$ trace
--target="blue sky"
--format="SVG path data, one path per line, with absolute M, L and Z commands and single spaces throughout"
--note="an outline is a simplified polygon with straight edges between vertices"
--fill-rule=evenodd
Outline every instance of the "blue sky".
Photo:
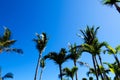
M 49 52 L 54 51 L 58 52 L 62 48 L 67 48 L 68 50 L 68 42 L 80 44 L 82 43 L 82 40 L 78 37 L 75 35 L 80 32 L 78 31 L 81 29 L 85 29 L 86 25 L 93 26 L 93 25 L 97 27 L 100 26 L 100 28 L 98 32 L 98 38 L 102 41 L 106 41 L 113 47 L 114 47 L 119 44 L 120 44 L 120 39 L 119 34 L 120 26 L 119 28 L 120 22 L 119 24 L 120 18 L 119 13 L 115 10 L 114 6 L 112 7 L 102 5 L 101 0 L 91 0 L 93 1 L 87 0 L 0 0 L 0 25 L 5 26 L 7 26 L 12 32 L 12 38 L 17 40 L 17 41 L 13 47 L 15 47 L 23 49 L 24 53 L 23 55 L 19 55 L 15 53 L 11 53 L 7 54 L 8 53 L 2 53 L 0 56 L 0 65 L 2 68 L 2 73 L 3 75 L 8 72 L 12 72 L 14 75 L 14 79 L 10 79 L 13 80 L 33 80 L 36 65 L 38 56 L 38 52 L 35 47 L 35 43 L 31 40 L 36 37 L 35 36 L 36 31 L 37 32 L 39 33 L 46 32 L 49 38 L 48 45 L 47 43 L 46 49 L 43 54 L 44 55 L 48 53 Z M 47 61 L 45 70 L 43 74 L 43 80 L 59 80 L 58 75 L 59 70 L 57 65 L 56 65 L 51 61 Z M 83 54 L 79 60 L 87 62 L 92 65 L 91 58 L 92 57 L 88 54 Z M 86 74 L 87 68 L 81 67 L 78 65 L 80 69 L 79 68 L 78 74 L 79 72 L 79 80 L 83 77 L 86 77 Z M 103 60 L 105 61 L 109 59 L 109 61 L 113 61 L 112 57 L 104 56 L 103 55 Z M 63 67 L 70 66 L 71 68 L 72 64 L 69 59 L 69 61 L 64 64 Z

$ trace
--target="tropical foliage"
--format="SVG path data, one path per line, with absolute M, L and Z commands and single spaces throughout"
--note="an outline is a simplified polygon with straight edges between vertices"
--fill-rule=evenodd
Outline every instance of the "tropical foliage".
M 54 62 L 57 66 L 58 64 L 59 69 L 59 73 L 58 74 L 61 80 L 69 80 L 69 78 L 72 80 L 77 79 L 75 80 L 80 80 L 77 76 L 81 74 L 78 74 L 79 71 L 78 71 L 80 67 L 77 66 L 77 64 L 83 65 L 87 67 L 88 69 L 87 73 L 86 71 L 87 77 L 88 78 L 83 77 L 82 80 L 120 80 L 120 63 L 118 55 L 119 52 L 120 54 L 120 45 L 119 45 L 114 48 L 109 45 L 106 41 L 100 42 L 100 41 L 97 36 L 97 33 L 100 27 L 96 27 L 92 26 L 93 27 L 87 26 L 85 30 L 80 30 L 80 34 L 82 34 L 79 36 L 82 42 L 83 39 L 83 43 L 77 45 L 76 43 L 72 45 L 72 44 L 69 45 L 68 50 L 65 48 L 61 48 L 59 52 L 49 51 L 47 55 L 42 56 L 44 50 L 47 44 L 48 40 L 47 34 L 43 32 L 43 33 L 40 34 L 36 33 L 36 38 L 33 39 L 36 45 L 36 49 L 38 50 L 38 57 L 37 64 L 35 70 L 34 80 L 37 80 L 38 78 L 38 74 L 41 74 L 39 76 L 39 80 L 42 80 L 42 74 L 44 70 L 47 58 L 49 60 L 55 61 Z M 12 44 L 13 46 L 16 41 L 17 40 L 11 39 L 11 31 L 6 27 L 4 27 L 4 31 L 3 35 L 0 35 L 0 53 L 5 52 L 16 52 L 21 54 L 23 53 L 22 49 L 12 48 Z M 119 13 L 120 13 L 120 8 L 118 4 L 120 1 L 120 0 L 103 0 L 103 4 L 106 5 L 113 6 L 113 4 Z M 90 53 L 88 54 L 92 57 L 88 59 L 92 59 L 92 64 L 89 65 L 88 63 L 80 61 L 79 59 L 81 58 L 83 54 L 87 54 L 85 53 Z M 107 52 L 107 55 L 112 55 L 113 59 L 114 57 L 114 62 L 110 63 L 106 61 L 107 62 L 103 62 L 103 55 L 106 55 Z M 8 73 L 3 76 L 1 76 L 1 69 L 0 72 L 0 80 L 4 80 L 8 78 L 13 78 L 13 74 L 12 73 Z M 64 65 L 67 60 L 72 60 L 73 64 L 73 68 L 69 68 L 69 66 L 65 66 L 65 68 L 63 68 L 63 63 Z M 109 74 L 111 73 L 115 75 L 112 78 Z M 41 69 L 40 73 L 39 72 L 39 68 Z M 79 72 L 82 74 L 82 71 Z M 105 54 L 102 54 L 103 53 Z M 66 78 L 67 76 L 67 79 Z
M 5 52 L 3 51 L 8 52 L 12 52 L 13 51 L 21 54 L 22 53 L 23 53 L 22 49 L 12 48 L 10 47 L 17 41 L 13 39 L 11 39 L 11 31 L 6 27 L 4 27 L 4 34 L 0 36 L 0 53 Z
M 120 13 L 120 8 L 117 3 L 120 2 L 120 0 L 103 0 L 103 4 L 107 5 L 112 6 L 114 5 L 118 12 Z

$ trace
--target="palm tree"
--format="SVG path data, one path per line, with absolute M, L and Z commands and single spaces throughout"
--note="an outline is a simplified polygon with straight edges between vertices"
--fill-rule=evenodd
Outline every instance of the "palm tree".
M 38 80 L 42 80 L 42 75 L 45 65 L 45 60 L 43 59 L 41 59 L 40 64 L 41 70 L 40 75 L 40 79 Z
M 67 52 L 65 48 L 61 48 L 60 52 L 59 53 L 53 52 L 51 52 L 45 56 L 44 57 L 45 59 L 49 58 L 48 59 L 52 60 L 58 65 L 59 65 L 60 76 L 61 80 L 63 80 L 62 75 L 62 64 L 68 59 L 70 58 L 66 55 Z
M 81 53 L 76 47 L 75 49 L 76 45 L 76 44 L 72 45 L 69 45 L 69 47 L 70 51 L 69 49 L 70 54 L 68 55 L 73 62 L 75 67 L 77 67 L 77 63 L 76 65 L 77 61 L 81 55 Z M 76 80 L 78 80 L 77 73 L 76 71 Z
M 71 78 L 73 80 L 74 76 L 78 69 L 77 67 L 72 67 L 74 68 L 70 69 L 66 67 L 66 68 L 63 69 L 63 71 L 62 75 L 66 75 L 66 76 Z
M 17 41 L 12 39 L 11 41 L 11 31 L 6 27 L 4 27 L 4 31 L 5 30 L 3 35 L 1 36 L 0 37 L 0 53 L 5 51 L 6 52 L 12 52 L 13 51 L 18 53 L 22 53 L 24 52 L 20 49 L 15 48 L 11 48 L 11 46 Z
M 108 44 L 105 42 L 100 42 L 102 43 L 99 42 L 97 36 L 96 38 L 97 31 L 99 28 L 98 26 L 95 30 L 94 26 L 90 28 L 91 27 L 87 26 L 86 30 L 80 30 L 83 36 L 83 38 L 84 42 L 81 46 L 83 50 L 83 52 L 87 52 L 91 54 L 92 56 L 93 63 L 96 75 L 95 73 L 96 77 L 97 80 L 98 80 L 98 78 L 97 67 L 100 71 L 99 67 L 98 60 L 97 62 L 96 55 L 98 55 L 101 65 L 102 65 L 102 60 L 100 56 L 101 50 L 101 49 L 103 46 L 107 46 Z M 104 80 L 103 77 L 103 75 L 105 76 L 105 74 L 103 74 L 102 76 L 102 72 L 101 74 L 101 78 Z
M 40 36 L 38 33 L 36 33 L 37 39 L 34 39 L 32 40 L 36 42 L 36 47 L 39 52 L 39 55 L 37 64 L 35 73 L 34 80 L 36 80 L 37 79 L 38 69 L 39 68 L 42 55 L 42 51 L 43 51 L 46 45 L 48 40 L 47 37 L 46 33 L 42 33 Z
M 117 3 L 120 2 L 120 0 L 103 0 L 103 2 L 106 6 L 107 5 L 113 6 L 114 5 L 119 13 L 120 13 L 120 8 Z

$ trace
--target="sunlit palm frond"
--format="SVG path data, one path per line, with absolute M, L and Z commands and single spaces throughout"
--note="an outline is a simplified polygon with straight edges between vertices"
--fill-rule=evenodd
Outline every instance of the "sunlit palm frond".
M 120 45 L 119 45 L 115 48 L 116 52 L 116 53 L 120 52 Z

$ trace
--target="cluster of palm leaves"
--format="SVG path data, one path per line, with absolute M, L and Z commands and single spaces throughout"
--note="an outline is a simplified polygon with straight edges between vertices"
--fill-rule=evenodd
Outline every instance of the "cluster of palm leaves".
M 1 53 L 5 51 L 6 52 L 12 52 L 13 51 L 21 54 L 22 53 L 24 52 L 20 49 L 15 48 L 11 48 L 11 46 L 17 41 L 13 39 L 11 39 L 11 31 L 6 27 L 4 27 L 4 31 L 5 30 L 3 35 L 1 36 L 0 37 L 0 53 Z
M 113 79 L 116 80 L 120 80 L 120 65 L 119 60 L 117 56 L 117 52 L 118 54 L 120 50 L 120 45 L 118 45 L 115 49 L 110 46 L 107 42 L 99 42 L 98 37 L 97 39 L 97 34 L 99 27 L 95 28 L 94 26 L 91 27 L 87 26 L 85 30 L 80 30 L 80 31 L 82 35 L 81 39 L 82 38 L 84 42 L 83 43 L 79 45 L 73 44 L 74 45 L 70 44 L 69 46 L 69 50 L 68 51 L 64 48 L 60 48 L 62 49 L 58 52 L 50 52 L 44 56 L 43 57 L 41 56 L 38 58 L 38 62 L 35 74 L 35 76 L 34 80 L 37 80 L 37 75 L 39 66 L 41 67 L 41 71 L 39 80 L 42 80 L 42 73 L 45 66 L 45 63 L 46 59 L 53 60 L 59 67 L 59 74 L 58 74 L 61 80 L 67 80 L 66 77 L 71 78 L 71 80 L 74 80 L 74 77 L 77 80 L 78 80 L 78 73 L 77 75 L 78 70 L 77 63 L 81 65 L 87 66 L 89 69 L 89 71 L 85 73 L 88 75 L 89 80 L 95 80 L 93 79 L 100 80 L 112 80 L 112 77 L 109 76 L 109 72 L 114 73 L 114 75 L 115 75 Z M 38 39 L 34 39 L 35 42 L 37 42 L 37 48 L 39 51 L 41 55 L 42 53 L 41 53 L 45 47 L 47 43 L 48 39 L 45 33 L 44 34 L 42 33 L 43 36 L 41 37 L 37 35 Z M 78 60 L 83 53 L 86 52 L 90 54 L 92 58 L 93 63 L 93 67 L 92 67 L 88 64 L 84 62 L 78 61 Z M 102 59 L 101 53 L 104 53 L 105 56 L 105 52 L 106 53 L 114 56 L 115 62 L 113 63 L 103 62 Z M 62 68 L 64 67 L 62 65 L 69 59 L 71 59 L 73 62 L 73 68 L 70 69 L 69 67 Z M 87 78 L 83 78 L 82 80 L 87 80 Z M 105 65 L 109 66 L 106 69 Z M 95 76 L 90 76 L 90 74 L 92 74 Z M 39 48 L 38 46 L 39 44 Z
M 23 52 L 22 49 L 14 48 L 10 47 L 17 41 L 13 39 L 11 39 L 11 32 L 7 27 L 3 27 L 4 29 L 4 34 L 2 35 L 0 35 L 0 53 L 7 52 L 16 52 L 20 54 L 24 53 Z M 10 72 L 6 74 L 3 76 L 1 76 L 1 72 L 2 74 L 1 69 L 0 67 L 0 80 L 3 80 L 7 78 L 13 78 L 13 73 Z
M 103 0 L 103 2 L 105 5 L 112 6 L 114 5 L 118 12 L 120 13 L 120 6 L 116 3 L 120 2 L 120 0 Z

